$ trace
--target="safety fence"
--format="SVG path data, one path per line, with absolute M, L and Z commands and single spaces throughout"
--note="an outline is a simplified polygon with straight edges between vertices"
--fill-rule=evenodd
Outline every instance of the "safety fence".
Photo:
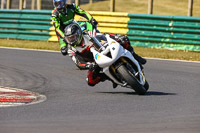
M 148 47 L 180 49 L 185 50 L 200 51 L 200 18 L 198 17 L 171 16 L 138 14 L 119 13 L 103 12 L 91 11 L 90 14 L 99 22 L 98 27 L 101 33 L 105 32 L 121 34 L 126 34 L 130 39 L 132 46 L 141 46 Z M 0 38 L 28 39 L 31 40 L 40 40 L 57 41 L 56 35 L 50 19 L 51 11 L 49 10 L 36 11 L 32 10 L 0 10 Z M 75 18 L 77 20 L 85 20 L 77 15 Z
M 0 10 L 0 38 L 9 38 L 20 39 L 39 40 L 47 40 L 51 37 L 49 34 L 49 30 L 52 25 L 50 23 L 50 11 L 44 11 L 24 10 Z

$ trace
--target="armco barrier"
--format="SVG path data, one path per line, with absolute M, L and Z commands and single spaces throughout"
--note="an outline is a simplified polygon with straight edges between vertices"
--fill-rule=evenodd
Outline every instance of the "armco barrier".
M 167 48 L 172 48 L 176 49 L 189 50 L 200 51 L 200 18 L 198 17 L 191 17 L 171 16 L 151 15 L 133 14 L 129 14 L 130 19 L 128 23 L 128 27 L 129 31 L 127 33 L 133 45 L 138 46 L 158 47 Z
M 155 47 L 168 48 L 187 50 L 200 51 L 200 17 L 186 17 L 174 16 L 152 15 L 139 14 L 117 13 L 103 12 L 91 11 L 90 14 L 99 22 L 98 29 L 102 32 L 106 32 L 122 34 L 126 34 L 130 39 L 133 46 Z M 40 40 L 57 41 L 56 35 L 50 19 L 51 11 L 49 10 L 44 11 L 24 10 L 0 10 L 0 38 L 30 39 L 31 40 Z M 75 20 L 84 20 L 80 17 L 76 15 Z
M 42 11 L 24 10 L 0 10 L 0 38 L 8 38 L 21 39 L 40 40 L 47 40 L 51 37 L 49 34 L 49 29 L 52 25 L 50 23 L 50 15 L 51 11 Z

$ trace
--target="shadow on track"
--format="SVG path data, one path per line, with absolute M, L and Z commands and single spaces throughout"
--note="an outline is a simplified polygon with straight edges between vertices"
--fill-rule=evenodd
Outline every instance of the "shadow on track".
M 150 91 L 148 92 L 144 95 L 141 96 L 153 96 L 151 95 L 156 96 L 169 95 L 176 95 L 176 93 L 168 93 L 162 92 Z M 131 95 L 139 95 L 137 93 L 133 92 L 98 92 L 96 93 L 109 94 L 116 94 L 114 95 L 118 94 Z
M 148 91 L 145 95 L 149 96 L 152 95 L 156 96 L 167 95 L 178 95 L 175 93 L 170 93 L 160 92 L 152 91 Z

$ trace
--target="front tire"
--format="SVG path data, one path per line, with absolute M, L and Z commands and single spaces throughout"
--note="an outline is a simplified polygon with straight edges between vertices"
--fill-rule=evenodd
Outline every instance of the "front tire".
M 127 67 L 123 64 L 123 65 L 120 66 L 117 70 L 120 75 L 122 78 L 124 80 L 130 85 L 132 89 L 134 89 L 136 93 L 140 95 L 144 95 L 146 93 L 147 89 L 146 89 L 140 84 L 135 76 L 129 71 Z
M 147 81 L 145 81 L 144 87 L 147 91 L 149 89 L 149 85 Z

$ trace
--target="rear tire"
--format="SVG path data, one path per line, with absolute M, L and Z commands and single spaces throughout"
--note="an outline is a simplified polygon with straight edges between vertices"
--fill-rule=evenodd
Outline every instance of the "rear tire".
M 121 77 L 130 85 L 132 89 L 134 89 L 136 93 L 140 95 L 144 95 L 146 93 L 147 89 L 140 84 L 135 76 L 133 76 L 133 75 L 124 64 L 120 66 L 117 70 Z M 147 85 L 148 87 L 148 82 Z

